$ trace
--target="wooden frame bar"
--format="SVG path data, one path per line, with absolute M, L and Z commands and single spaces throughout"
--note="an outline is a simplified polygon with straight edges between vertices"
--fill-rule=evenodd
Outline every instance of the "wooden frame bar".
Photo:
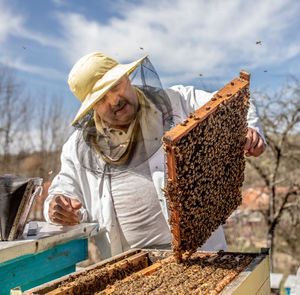
M 108 272 L 110 277 L 112 276 L 115 268 L 119 268 L 124 269 L 128 268 L 130 264 L 135 265 L 136 265 L 140 264 L 142 268 L 146 268 L 148 265 L 147 253 L 143 252 L 141 252 L 133 255 L 127 258 L 108 266 Z M 75 283 L 71 282 L 66 286 L 57 288 L 45 294 L 49 295 L 67 295 L 73 294 L 73 288 L 75 287 Z
M 184 124 L 178 124 L 164 135 L 163 140 L 166 144 L 173 144 L 177 142 L 181 138 L 187 134 L 201 122 L 207 118 L 210 114 L 214 112 L 219 105 L 225 100 L 229 100 L 235 96 L 239 92 L 249 86 L 250 78 L 250 74 L 244 71 L 240 71 L 240 77 L 236 78 L 225 86 L 214 95 L 212 99 L 203 106 L 194 112 L 194 117 L 186 119 Z M 245 99 L 245 105 L 247 102 Z

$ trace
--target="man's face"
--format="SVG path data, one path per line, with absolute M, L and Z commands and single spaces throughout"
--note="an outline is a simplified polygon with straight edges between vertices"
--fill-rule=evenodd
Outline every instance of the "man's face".
M 123 129 L 128 128 L 131 122 L 135 119 L 138 108 L 138 100 L 137 95 L 135 90 L 132 86 L 128 77 L 126 75 L 121 78 L 113 88 L 97 103 L 93 107 L 94 111 L 96 111 L 99 116 L 112 127 Z

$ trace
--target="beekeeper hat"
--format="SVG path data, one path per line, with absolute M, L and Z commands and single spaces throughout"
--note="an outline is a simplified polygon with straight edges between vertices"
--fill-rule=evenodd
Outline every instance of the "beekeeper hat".
M 96 52 L 84 56 L 77 61 L 69 73 L 68 82 L 71 90 L 74 94 L 81 102 L 82 104 L 71 125 L 75 124 L 79 120 L 92 109 L 92 108 L 125 74 L 130 75 L 138 65 L 140 65 L 147 56 L 128 64 L 120 64 L 105 54 Z

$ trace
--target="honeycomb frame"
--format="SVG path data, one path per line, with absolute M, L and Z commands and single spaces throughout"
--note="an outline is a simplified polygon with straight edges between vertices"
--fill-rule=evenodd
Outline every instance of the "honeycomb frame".
M 247 126 L 246 120 L 250 95 L 249 90 L 250 74 L 242 70 L 239 77 L 230 82 L 213 96 L 211 100 L 165 134 L 163 138 L 166 159 L 167 175 L 166 184 L 164 190 L 171 216 L 169 221 L 173 238 L 172 243 L 173 254 L 179 263 L 184 257 L 188 257 L 204 244 L 210 236 L 231 214 L 242 201 L 241 192 L 244 176 L 245 162 L 243 148 L 246 140 Z

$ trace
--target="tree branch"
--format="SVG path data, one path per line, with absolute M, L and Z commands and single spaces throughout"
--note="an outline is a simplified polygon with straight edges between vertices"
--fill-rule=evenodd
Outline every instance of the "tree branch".
M 285 195 L 282 203 L 277 213 L 274 218 L 274 219 L 271 224 L 271 230 L 273 231 L 278 223 L 283 213 L 287 208 L 285 205 L 287 204 L 289 196 L 293 195 L 297 195 L 298 194 L 300 189 L 300 185 L 296 185 L 296 188 L 295 186 L 291 187 Z
M 246 162 L 250 164 L 262 178 L 264 181 L 267 187 L 269 187 L 270 183 L 270 179 L 269 181 L 267 174 L 265 174 L 262 168 L 258 166 L 255 162 L 250 160 L 251 159 L 246 159 Z

